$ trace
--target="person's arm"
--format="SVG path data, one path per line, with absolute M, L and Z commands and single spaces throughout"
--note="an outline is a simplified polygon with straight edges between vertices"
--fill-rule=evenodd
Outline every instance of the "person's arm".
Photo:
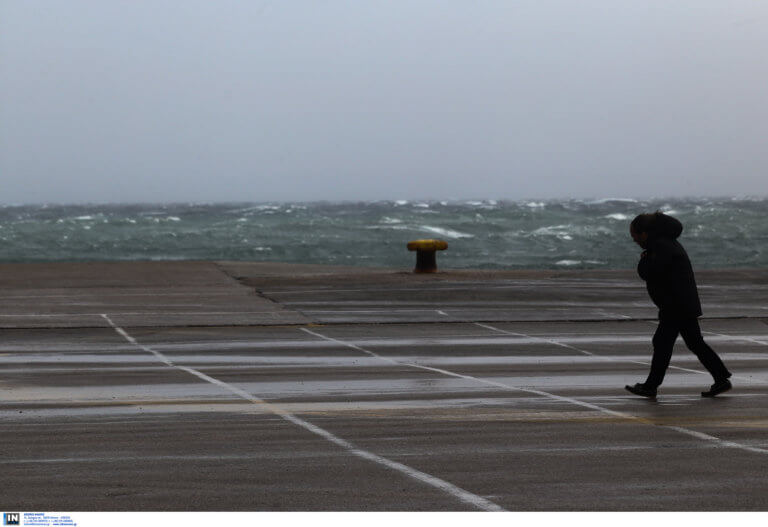
M 638 265 L 638 273 L 644 281 L 652 280 L 657 281 L 669 276 L 670 273 L 673 272 L 673 255 L 662 246 L 657 246 L 645 251 L 641 254 L 641 259 Z
M 647 281 L 649 277 L 648 251 L 646 250 L 641 253 L 640 260 L 637 267 L 637 271 L 642 280 Z

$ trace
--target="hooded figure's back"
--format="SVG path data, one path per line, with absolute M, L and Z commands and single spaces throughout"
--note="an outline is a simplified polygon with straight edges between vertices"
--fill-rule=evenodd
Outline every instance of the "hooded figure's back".
M 701 307 L 692 266 L 685 250 L 677 240 L 684 228 L 676 218 L 657 212 L 649 229 L 646 254 L 641 259 L 638 265 L 638 274 L 646 283 L 650 297 L 659 308 L 659 318 L 687 319 L 702 316 Z
M 681 222 L 675 218 L 662 213 L 656 213 L 651 226 L 651 232 L 648 234 L 653 237 L 664 238 L 675 240 L 680 236 L 683 230 L 683 226 Z

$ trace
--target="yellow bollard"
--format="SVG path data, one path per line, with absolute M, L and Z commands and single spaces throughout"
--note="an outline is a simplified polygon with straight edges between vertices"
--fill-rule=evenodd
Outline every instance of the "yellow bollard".
M 415 240 L 408 243 L 407 247 L 409 251 L 417 251 L 416 267 L 414 269 L 414 273 L 432 273 L 437 272 L 436 255 L 436 251 L 447 249 L 448 245 L 446 241 L 434 239 L 424 239 L 420 240 Z

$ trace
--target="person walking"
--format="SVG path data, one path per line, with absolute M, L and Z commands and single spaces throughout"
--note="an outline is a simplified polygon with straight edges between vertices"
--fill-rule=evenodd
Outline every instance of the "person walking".
M 659 309 L 658 317 L 659 323 L 652 340 L 653 352 L 650 372 L 645 382 L 625 387 L 631 393 L 647 397 L 656 397 L 658 387 L 662 383 L 672 355 L 673 347 L 678 335 L 682 336 L 686 345 L 698 358 L 715 380 L 709 390 L 701 393 L 702 397 L 713 397 L 732 388 L 730 373 L 719 357 L 703 339 L 698 320 L 702 313 L 693 270 L 688 255 L 683 247 L 677 240 L 683 229 L 682 222 L 658 211 L 650 214 L 640 214 L 631 222 L 630 233 L 633 239 L 643 250 L 637 269 L 639 276 L 645 281 L 650 298 Z

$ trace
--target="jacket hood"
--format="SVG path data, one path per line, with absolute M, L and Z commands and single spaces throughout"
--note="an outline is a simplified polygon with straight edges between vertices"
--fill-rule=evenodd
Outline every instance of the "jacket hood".
M 661 213 L 657 213 L 653 223 L 653 230 L 652 235 L 657 238 L 662 237 L 674 240 L 678 238 L 683 231 L 683 227 L 680 221 L 673 217 Z

